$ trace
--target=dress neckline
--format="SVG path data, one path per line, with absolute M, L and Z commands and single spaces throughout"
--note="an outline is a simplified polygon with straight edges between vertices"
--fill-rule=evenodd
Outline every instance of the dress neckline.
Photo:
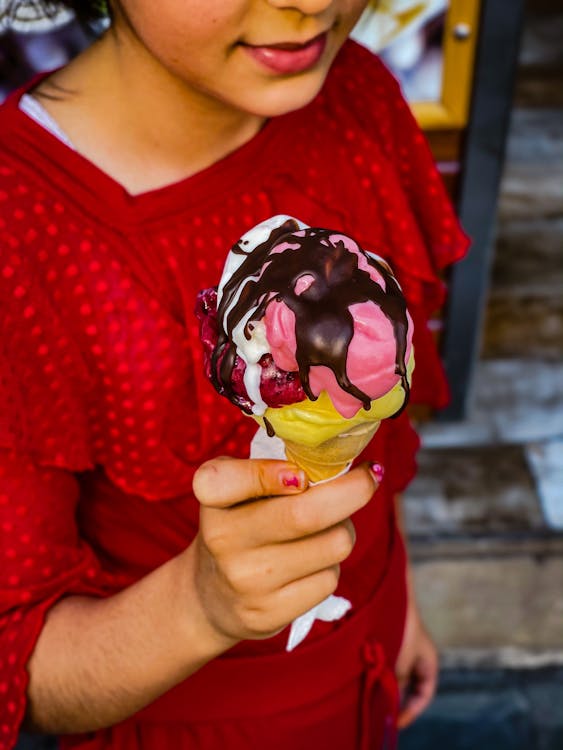
M 286 143 L 288 149 L 295 119 L 303 116 L 303 112 L 313 106 L 313 102 L 303 109 L 271 119 L 247 142 L 204 169 L 172 183 L 136 194 L 130 193 L 124 186 L 93 162 L 61 140 L 20 108 L 20 102 L 49 72 L 40 74 L 9 96 L 2 106 L 5 115 L 2 129 L 7 126 L 12 132 L 3 138 L 7 148 L 16 151 L 20 160 L 26 162 L 35 174 L 40 173 L 88 213 L 96 212 L 99 218 L 117 226 L 165 220 L 189 206 L 191 211 L 197 206 L 224 201 L 226 195 L 245 189 L 256 189 L 261 174 L 271 169 L 272 161 L 278 159 L 283 163 Z

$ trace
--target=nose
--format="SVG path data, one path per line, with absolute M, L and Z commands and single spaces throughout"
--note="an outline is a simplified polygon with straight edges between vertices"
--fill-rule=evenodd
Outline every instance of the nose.
M 296 10 L 305 15 L 317 15 L 325 11 L 333 4 L 334 0 L 267 0 L 268 4 L 275 8 L 284 9 L 291 9 Z

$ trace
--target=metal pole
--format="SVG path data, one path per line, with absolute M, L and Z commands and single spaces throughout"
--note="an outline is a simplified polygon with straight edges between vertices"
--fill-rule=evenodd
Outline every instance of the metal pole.
M 524 0 L 484 0 L 481 15 L 470 120 L 467 132 L 458 206 L 458 212 L 464 227 L 474 242 L 467 257 L 453 269 L 449 282 L 449 300 L 446 315 L 442 354 L 451 388 L 452 398 L 449 407 L 437 415 L 438 421 L 453 421 L 463 419 L 470 399 L 473 374 L 481 343 L 481 332 L 493 251 L 496 208 L 512 102 L 512 97 L 524 11 Z

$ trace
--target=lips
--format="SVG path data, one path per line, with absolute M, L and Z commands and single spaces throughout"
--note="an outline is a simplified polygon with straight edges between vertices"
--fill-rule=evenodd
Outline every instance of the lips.
M 327 36 L 326 31 L 305 43 L 286 42 L 257 46 L 244 44 L 241 48 L 260 65 L 274 72 L 284 74 L 293 74 L 306 71 L 311 68 L 320 60 L 326 46 Z

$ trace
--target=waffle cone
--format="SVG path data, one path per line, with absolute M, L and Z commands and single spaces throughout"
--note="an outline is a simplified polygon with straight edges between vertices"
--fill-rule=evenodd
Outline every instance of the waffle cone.
M 294 462 L 305 471 L 310 481 L 317 483 L 334 477 L 344 471 L 356 457 L 360 454 L 370 441 L 380 425 L 380 421 L 369 421 L 357 425 L 346 430 L 334 437 L 317 446 L 313 447 L 285 439 L 284 441 L 287 459 Z

